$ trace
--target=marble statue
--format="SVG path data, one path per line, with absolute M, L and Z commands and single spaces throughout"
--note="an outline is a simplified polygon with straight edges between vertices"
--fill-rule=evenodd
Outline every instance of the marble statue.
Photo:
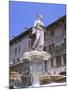
M 36 36 L 36 38 L 32 47 L 34 50 L 42 51 L 43 50 L 44 40 L 44 29 L 41 27 L 44 26 L 43 21 L 42 23 L 43 16 L 41 15 L 37 15 L 37 19 L 35 21 L 34 26 L 33 24 L 32 34 L 35 34 Z
M 41 85 L 40 80 L 41 77 L 45 75 L 45 61 L 48 62 L 50 60 L 51 56 L 48 52 L 44 51 L 43 52 L 44 40 L 44 32 L 46 32 L 45 27 L 44 29 L 44 25 L 42 21 L 43 17 L 42 15 L 37 15 L 37 18 L 33 26 L 32 33 L 33 34 L 37 35 L 36 36 L 35 40 L 32 47 L 34 49 L 28 52 L 26 52 L 23 54 L 22 61 L 27 60 L 30 62 L 29 68 L 30 66 L 30 72 L 32 76 L 32 82 L 31 80 L 32 84 L 31 87 L 36 87 Z

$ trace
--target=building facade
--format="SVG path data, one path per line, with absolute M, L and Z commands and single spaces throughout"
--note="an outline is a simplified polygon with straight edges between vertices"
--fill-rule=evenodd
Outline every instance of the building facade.
M 44 36 L 45 36 L 45 42 L 43 50 L 51 54 L 52 57 L 51 60 L 50 59 L 47 63 L 45 60 L 45 74 L 48 75 L 54 75 L 58 74 L 58 75 L 63 72 L 66 73 L 66 16 L 64 16 L 60 18 L 51 24 L 45 27 L 46 32 Z M 29 64 L 28 60 L 26 63 L 26 60 L 23 64 L 23 61 L 21 59 L 23 55 L 24 52 L 30 51 L 32 50 L 32 46 L 35 39 L 35 36 L 32 36 L 32 27 L 28 29 L 27 30 L 11 40 L 10 41 L 10 49 L 9 54 L 10 58 L 9 56 L 10 71 L 14 71 L 18 72 L 22 74 L 23 72 L 23 67 L 25 67 L 24 71 L 28 70 L 26 69 L 29 68 Z M 27 63 L 28 61 L 28 65 Z

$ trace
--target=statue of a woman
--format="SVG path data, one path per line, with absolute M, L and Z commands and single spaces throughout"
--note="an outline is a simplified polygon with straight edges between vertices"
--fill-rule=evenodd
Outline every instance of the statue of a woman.
M 36 34 L 36 38 L 32 47 L 34 51 L 35 50 L 42 51 L 43 50 L 44 40 L 44 29 L 42 28 L 43 24 L 42 20 L 43 18 L 43 16 L 41 15 L 37 15 L 37 19 L 36 19 L 32 30 L 32 34 L 36 33 L 34 34 Z

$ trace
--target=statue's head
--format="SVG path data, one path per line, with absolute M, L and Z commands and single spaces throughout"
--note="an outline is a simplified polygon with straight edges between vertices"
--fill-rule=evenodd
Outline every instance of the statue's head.
M 43 18 L 44 17 L 40 14 L 37 14 L 36 18 L 37 16 L 37 20 L 42 20 Z

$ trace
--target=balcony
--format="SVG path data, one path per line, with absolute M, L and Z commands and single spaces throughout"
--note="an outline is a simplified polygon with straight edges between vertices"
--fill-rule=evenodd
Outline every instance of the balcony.
M 66 48 L 66 43 L 63 43 L 59 46 L 57 46 L 52 49 L 49 50 L 49 53 L 54 54 L 52 53 L 58 52 L 62 50 L 65 50 Z

